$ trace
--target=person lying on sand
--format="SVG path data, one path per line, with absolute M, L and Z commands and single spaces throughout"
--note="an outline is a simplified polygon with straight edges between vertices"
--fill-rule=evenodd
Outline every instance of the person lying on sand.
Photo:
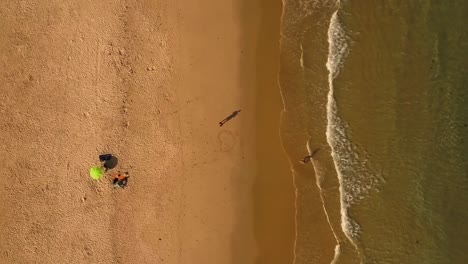
M 115 188 L 119 187 L 124 188 L 127 186 L 129 176 L 128 172 L 123 173 L 119 172 L 113 175 L 112 176 L 112 182 Z
M 242 111 L 240 110 L 236 110 L 238 111 L 235 111 L 230 115 L 221 121 L 219 123 L 220 127 L 224 125 L 227 122 L 236 116 Z
M 312 160 L 314 156 L 320 149 L 321 148 L 318 148 L 316 149 L 309 155 L 305 157 L 301 160 L 300 159 L 300 163 L 304 164 L 306 163 L 310 163 Z

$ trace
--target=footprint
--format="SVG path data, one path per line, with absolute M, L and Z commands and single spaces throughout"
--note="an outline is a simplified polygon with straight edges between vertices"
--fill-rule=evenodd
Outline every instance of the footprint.
M 225 152 L 229 152 L 230 151 L 234 148 L 236 141 L 236 139 L 234 135 L 231 131 L 227 130 L 223 130 L 218 133 L 218 138 L 220 146 L 221 151 Z

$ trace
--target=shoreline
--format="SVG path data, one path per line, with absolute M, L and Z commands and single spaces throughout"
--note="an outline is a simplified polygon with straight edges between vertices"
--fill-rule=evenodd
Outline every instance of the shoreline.
M 308 10 L 295 5 L 285 3 L 281 27 L 281 34 L 280 47 L 281 51 L 279 80 L 282 98 L 285 105 L 281 120 L 281 138 L 292 167 L 292 173 L 296 190 L 296 223 L 297 235 L 295 243 L 294 255 L 296 264 L 315 262 L 320 263 L 330 263 L 338 255 L 348 250 L 347 246 L 343 244 L 343 235 L 341 231 L 340 198 L 338 190 L 339 184 L 330 147 L 326 139 L 327 117 L 326 103 L 329 90 L 328 77 L 328 72 L 325 66 L 329 49 L 327 40 L 328 24 L 325 28 L 321 21 L 327 21 L 335 10 L 332 5 L 314 6 L 315 15 L 311 16 Z M 315 149 L 322 149 L 317 154 L 311 164 L 301 164 L 297 161 Z

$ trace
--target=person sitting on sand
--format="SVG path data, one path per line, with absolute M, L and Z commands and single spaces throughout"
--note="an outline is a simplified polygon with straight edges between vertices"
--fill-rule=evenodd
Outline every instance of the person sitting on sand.
M 309 155 L 305 157 L 301 160 L 300 159 L 300 163 L 304 164 L 312 162 L 311 161 L 312 157 L 313 156 Z
M 119 172 L 112 176 L 112 182 L 115 188 L 119 187 L 124 188 L 127 186 L 129 176 L 128 172 L 123 173 Z
M 321 148 L 318 148 L 316 149 L 309 155 L 305 157 L 301 160 L 300 159 L 300 163 L 304 164 L 309 163 L 311 162 L 314 156 L 320 149 Z

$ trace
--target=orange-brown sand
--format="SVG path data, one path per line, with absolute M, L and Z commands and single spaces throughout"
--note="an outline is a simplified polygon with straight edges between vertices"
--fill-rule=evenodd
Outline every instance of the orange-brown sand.
M 266 1 L 219 2 L 214 0 L 140 1 L 19 1 L 5 0 L 0 7 L 0 159 L 3 165 L 0 176 L 0 263 L 272 263 L 291 263 L 294 237 L 293 191 L 287 164 L 278 139 L 278 119 L 281 106 L 277 86 L 278 31 L 280 3 L 271 4 Z M 98 154 L 113 153 L 119 158 L 119 165 L 97 182 L 88 176 L 88 167 L 99 164 Z M 127 189 L 114 189 L 110 182 L 111 172 L 129 171 L 130 177 Z M 217 123 L 237 109 L 243 109 L 240 114 L 220 128 Z

